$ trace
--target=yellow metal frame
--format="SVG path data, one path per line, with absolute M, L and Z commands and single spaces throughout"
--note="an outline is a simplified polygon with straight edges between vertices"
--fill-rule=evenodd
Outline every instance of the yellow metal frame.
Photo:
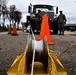
M 48 45 L 47 44 L 48 56 L 48 64 L 49 72 L 50 74 L 48 75 L 67 75 L 67 73 L 60 61 L 57 57 L 58 56 L 56 56 L 50 52 L 49 47 L 48 49 Z
M 58 56 L 56 56 L 50 52 L 49 47 L 48 49 L 48 45 L 45 46 L 47 46 L 48 56 L 48 63 L 47 74 L 33 74 L 36 75 L 67 75 L 67 73 L 64 68 L 63 66 L 57 57 Z M 27 43 L 25 51 L 23 52 L 25 53 L 20 54 L 22 55 L 17 56 L 13 63 L 7 72 L 8 75 L 31 75 L 26 73 L 27 72 L 26 63 L 26 53 L 28 49 L 28 45 Z

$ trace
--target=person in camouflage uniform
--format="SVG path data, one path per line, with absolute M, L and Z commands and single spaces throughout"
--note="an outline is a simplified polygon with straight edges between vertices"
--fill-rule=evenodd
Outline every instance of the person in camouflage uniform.
M 60 13 L 58 17 L 58 25 L 60 33 L 59 35 L 64 35 L 64 26 L 66 23 L 66 17 L 62 12 L 61 10 Z
M 35 19 L 36 23 L 36 27 L 37 33 L 39 29 L 40 31 L 41 19 L 41 14 L 40 16 L 41 10 L 38 10 L 38 14 L 37 12 L 35 16 L 36 16 L 36 21 Z

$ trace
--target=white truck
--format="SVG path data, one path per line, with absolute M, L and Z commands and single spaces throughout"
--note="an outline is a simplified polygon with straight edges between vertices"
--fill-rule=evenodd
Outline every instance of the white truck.
M 56 34 L 58 33 L 58 26 L 57 21 L 58 7 L 57 6 L 47 5 L 43 4 L 39 4 L 33 5 L 30 3 L 30 5 L 28 7 L 28 13 L 30 13 L 29 17 L 27 14 L 26 21 L 26 27 L 28 25 L 28 21 L 30 21 L 31 26 L 34 33 L 36 30 L 36 26 L 37 28 L 35 21 L 36 18 L 35 15 L 39 9 L 40 11 L 41 9 L 41 16 L 43 16 L 46 12 L 48 14 L 49 26 L 50 30 L 53 30 L 53 33 Z

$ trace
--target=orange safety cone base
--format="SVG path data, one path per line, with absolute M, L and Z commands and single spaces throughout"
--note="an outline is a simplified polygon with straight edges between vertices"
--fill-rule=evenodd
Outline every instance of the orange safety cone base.
M 8 33 L 8 34 L 12 34 L 10 33 L 12 32 Z
M 22 28 L 22 32 L 24 32 L 24 28 Z
M 12 34 L 12 36 L 18 36 L 18 34 Z
M 8 27 L 8 34 L 11 34 L 11 27 Z
M 14 23 L 13 29 L 12 36 L 18 36 L 16 28 L 16 23 Z
M 52 45 L 55 43 L 53 42 L 47 42 L 47 44 Z
M 48 46 L 49 45 L 53 45 L 55 43 L 51 41 L 47 41 Z M 40 38 L 35 39 L 38 41 L 39 41 L 43 38 L 38 37 Z

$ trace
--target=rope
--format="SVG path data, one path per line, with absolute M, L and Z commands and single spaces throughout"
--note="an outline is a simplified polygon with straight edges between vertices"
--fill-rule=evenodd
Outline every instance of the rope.
M 32 63 L 31 74 L 32 75 L 33 75 L 34 66 L 35 54 L 35 44 L 34 42 L 34 47 L 33 54 Z M 32 30 L 31 25 L 30 26 L 30 27 L 32 34 L 34 41 L 35 39 L 36 41 L 35 36 Z M 30 24 L 30 23 L 29 22 L 29 24 Z
M 76 41 L 74 41 L 71 45 L 67 47 L 64 51 L 58 54 L 58 56 L 59 56 L 65 53 L 70 49 L 76 44 Z
M 68 51 L 70 49 L 76 44 L 76 41 L 73 42 L 70 46 L 67 47 L 64 51 L 58 54 L 59 57 L 61 55 Z M 33 75 L 33 70 L 34 70 L 34 59 L 35 59 L 35 45 L 34 45 L 34 50 L 33 50 L 32 68 L 31 68 L 31 75 Z M 30 25 L 30 27 L 32 34 L 34 40 L 37 40 L 35 39 L 35 36 L 32 30 L 31 25 Z M 34 43 L 35 44 L 35 43 Z

